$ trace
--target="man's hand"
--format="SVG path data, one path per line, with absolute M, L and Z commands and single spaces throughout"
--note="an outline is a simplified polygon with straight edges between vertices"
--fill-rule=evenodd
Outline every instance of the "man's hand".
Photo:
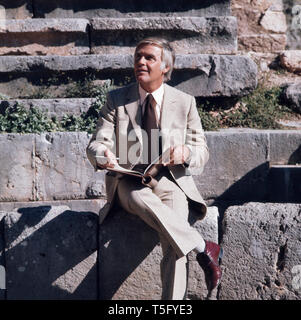
M 165 166 L 170 165 L 175 165 L 182 164 L 187 160 L 189 159 L 190 154 L 190 150 L 187 146 L 183 145 L 177 145 L 179 146 L 171 147 L 170 148 L 170 157 L 169 162 L 163 162 L 164 167 Z
M 104 158 L 99 158 L 97 159 L 97 163 L 98 167 L 103 168 L 101 169 L 113 168 L 117 163 L 116 156 L 108 149 L 106 149 L 104 153 Z

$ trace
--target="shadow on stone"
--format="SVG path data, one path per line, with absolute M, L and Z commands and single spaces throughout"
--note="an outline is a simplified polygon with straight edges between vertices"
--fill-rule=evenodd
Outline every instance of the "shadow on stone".
M 145 283 L 145 291 L 148 291 L 147 284 L 152 276 L 153 271 L 153 265 L 147 266 L 142 272 L 139 277 L 131 277 L 131 274 L 142 264 L 145 259 L 152 251 L 159 241 L 157 233 L 142 221 L 140 218 L 125 212 L 118 208 L 108 216 L 100 227 L 99 233 L 100 239 L 99 262 L 99 267 L 100 299 L 106 300 L 113 299 L 129 299 L 123 295 L 123 291 L 128 292 L 130 287 L 133 292 L 135 288 L 135 283 L 129 284 L 126 290 L 127 282 L 136 281 L 140 282 L 136 287 L 140 287 L 136 294 L 141 296 L 148 296 L 146 292 L 141 292 L 141 281 Z M 155 271 L 155 277 L 159 276 Z
M 251 170 L 245 175 L 235 182 L 229 188 L 213 201 L 212 205 L 218 207 L 219 211 L 219 217 L 218 221 L 219 225 L 219 242 L 221 242 L 223 233 L 222 228 L 222 223 L 224 216 L 224 214 L 228 207 L 235 205 L 241 205 L 247 202 L 266 202 L 268 195 L 268 184 L 267 179 L 269 172 L 269 163 L 265 162 Z
M 215 200 L 218 201 L 237 201 L 241 203 L 242 201 L 246 202 L 255 201 L 265 201 L 267 194 L 267 178 L 269 170 L 269 164 L 270 163 L 266 162 L 249 171 L 249 172 L 234 183 L 224 192 Z
M 293 152 L 290 156 L 288 162 L 288 164 L 296 165 L 297 164 L 301 164 L 301 144 L 298 149 Z
M 58 8 L 75 12 L 92 10 L 97 11 L 98 15 L 107 15 L 106 11 L 110 9 L 110 15 L 115 14 L 115 15 L 122 14 L 141 13 L 139 14 L 148 13 L 166 13 L 191 11 L 196 12 L 200 11 L 200 14 L 204 15 L 204 13 L 210 14 L 214 10 L 215 15 L 230 14 L 230 10 L 228 1 L 220 0 L 205 0 L 201 1 L 189 0 L 183 0 L 175 2 L 171 2 L 167 0 L 163 0 L 153 3 L 149 3 L 141 1 L 132 1 L 128 3 L 119 0 L 114 2 L 110 1 L 96 1 L 92 0 L 69 2 L 71 1 L 58 1 L 58 0 L 47 2 L 39 0 L 35 0 L 36 7 L 36 11 L 35 13 L 37 17 L 43 17 Z
M 96 266 L 97 256 L 97 238 L 98 216 L 90 212 L 76 212 L 68 210 L 66 206 L 56 207 L 43 206 L 32 208 L 22 208 L 17 212 L 11 212 L 7 214 L 5 224 L 5 231 L 7 283 L 7 300 L 24 299 L 97 299 L 97 270 Z

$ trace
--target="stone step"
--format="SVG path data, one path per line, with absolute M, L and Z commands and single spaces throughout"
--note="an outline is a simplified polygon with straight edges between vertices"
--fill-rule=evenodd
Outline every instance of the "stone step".
M 34 10 L 34 17 L 41 18 L 50 18 L 54 17 L 59 18 L 72 18 L 117 17 L 135 17 L 158 16 L 210 16 L 231 15 L 230 4 L 230 0 L 179 0 L 174 2 L 167 0 L 156 0 L 148 3 L 148 2 L 137 0 L 130 1 L 116 0 L 112 1 L 104 0 L 97 1 L 93 0 L 71 0 L 54 0 L 50 1 L 38 0 L 33 0 Z
M 0 27 L 0 55 L 57 55 L 73 55 L 90 54 L 89 32 L 88 31 L 89 21 L 85 19 L 34 19 L 14 20 L 10 19 L 5 21 L 4 26 Z
M 0 55 L 74 55 L 89 54 L 91 49 L 91 53 L 97 54 L 110 53 L 126 54 L 133 53 L 136 44 L 142 39 L 148 36 L 162 36 L 168 39 L 179 54 L 196 53 L 235 54 L 237 47 L 236 17 L 161 17 L 127 18 L 98 18 L 90 20 L 82 19 L 39 19 L 5 20 L 5 25 L 0 28 Z
M 152 17 L 130 18 L 110 18 L 112 19 L 101 18 L 91 19 L 91 51 L 95 54 L 112 53 L 126 54 L 133 53 L 136 44 L 143 38 L 153 36 L 161 36 L 168 39 L 178 54 L 197 54 L 201 53 L 224 54 L 232 54 L 237 52 L 237 39 L 236 17 L 227 17 L 223 16 L 221 17 Z
M 20 208 L 26 208 L 47 207 L 68 206 L 72 211 L 83 212 L 90 212 L 94 213 L 98 215 L 100 210 L 106 203 L 106 199 L 97 198 L 99 199 L 93 199 L 71 200 L 67 200 L 45 201 L 33 201 L 21 202 L 17 201 L 11 202 L 0 202 L 0 212 L 9 212 L 14 211 Z M 1 221 L 1 214 L 0 219 Z
M 270 167 L 268 179 L 268 200 L 272 202 L 294 202 L 301 203 L 301 164 L 299 165 L 273 165 Z
M 85 150 L 91 136 L 84 132 L 55 132 L 39 134 L 0 134 L 0 202 L 50 201 L 78 200 L 105 198 L 106 194 L 104 179 L 105 171 L 95 173 L 93 168 L 87 159 Z M 269 167 L 270 163 L 301 163 L 300 149 L 301 131 L 297 130 L 278 131 L 268 130 L 248 130 L 244 129 L 219 132 L 205 132 L 209 150 L 210 158 L 202 173 L 197 169 L 191 169 L 191 173 L 199 190 L 206 200 L 215 199 L 234 201 L 267 201 Z M 246 155 L 242 158 L 237 156 L 237 154 Z
M 88 111 L 91 106 L 96 100 L 95 98 L 70 98 L 68 99 L 29 99 L 7 100 L 0 100 L 0 114 L 4 114 L 5 110 L 18 104 L 23 106 L 25 109 L 36 108 L 45 112 L 50 118 L 55 117 L 60 120 L 64 115 L 71 115 L 78 116 L 83 113 Z
M 142 300 L 146 299 L 150 300 L 161 299 L 160 264 L 162 253 L 157 234 L 139 218 L 120 210 L 116 211 L 109 216 L 99 229 L 98 217 L 96 213 L 91 212 L 88 203 L 85 210 L 73 209 L 68 205 L 41 202 L 29 207 L 20 204 L 13 210 L 0 211 L 0 228 L 4 230 L 0 234 L 0 264 L 6 272 L 6 282 L 5 295 L 0 295 L 0 299 L 14 300 L 37 299 L 87 299 Z M 204 299 L 207 294 L 203 273 L 197 263 L 194 252 L 189 255 L 188 299 Z M 206 240 L 218 242 L 218 207 L 209 207 L 205 219 L 195 222 L 194 226 Z M 216 299 L 217 290 L 212 293 Z
M 81 80 L 90 75 L 95 75 L 100 80 L 113 79 L 115 84 L 123 83 L 126 81 L 134 81 L 133 66 L 133 59 L 132 55 L 116 55 L 104 54 L 102 55 L 60 56 L 4 56 L 0 57 L 0 93 L 13 98 L 25 97 L 30 95 L 48 81 L 47 87 L 55 97 L 62 97 L 58 93 L 64 89 L 64 85 L 70 81 Z M 192 54 L 190 55 L 177 55 L 174 70 L 170 84 L 175 87 L 195 96 L 206 97 L 218 97 L 222 96 L 226 97 L 241 96 L 249 93 L 257 86 L 257 66 L 250 58 L 243 56 L 219 55 Z M 53 86 L 53 78 L 56 78 L 56 84 Z M 52 79 L 52 83 L 48 82 Z

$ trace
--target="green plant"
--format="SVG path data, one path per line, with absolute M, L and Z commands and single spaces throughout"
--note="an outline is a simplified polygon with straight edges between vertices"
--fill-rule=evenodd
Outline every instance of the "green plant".
M 97 93 L 96 99 L 87 112 L 85 112 L 78 116 L 70 115 L 64 115 L 60 121 L 55 118 L 49 118 L 45 112 L 33 107 L 28 110 L 18 103 L 13 106 L 8 107 L 3 114 L 0 114 L 0 132 L 27 133 L 36 133 L 56 131 L 86 131 L 91 133 L 95 130 L 100 110 L 106 101 L 106 94 L 112 87 L 112 83 L 109 81 L 96 89 Z
M 113 82 L 107 80 L 103 85 L 96 88 L 94 88 L 94 92 L 96 99 L 92 104 L 88 111 L 84 113 L 79 116 L 70 115 L 66 115 L 62 118 L 61 123 L 61 127 L 66 131 L 86 131 L 91 134 L 95 129 L 97 120 L 99 116 L 99 112 L 101 108 L 102 108 L 106 101 L 106 96 L 108 91 L 110 91 L 113 87 Z
M 245 127 L 261 129 L 278 129 L 282 127 L 277 120 L 291 117 L 293 112 L 286 106 L 280 103 L 280 96 L 283 89 L 276 87 L 269 89 L 260 86 L 250 94 L 242 98 L 230 109 L 226 110 L 219 108 L 214 110 L 208 106 L 209 102 L 199 105 L 199 112 L 202 120 L 203 126 L 205 130 L 216 130 L 217 128 L 238 127 Z
M 210 103 L 208 100 L 198 105 L 198 110 L 202 123 L 203 129 L 206 131 L 212 131 L 216 130 L 220 128 L 220 126 L 219 122 L 217 118 L 212 116 L 211 112 L 210 114 L 211 106 L 210 108 Z
M 281 93 L 281 88 L 276 88 L 268 89 L 260 86 L 250 94 L 242 98 L 233 106 L 225 110 L 223 108 L 214 106 L 210 101 L 204 101 L 198 104 L 198 109 L 202 122 L 203 127 L 205 131 L 216 130 L 220 128 L 235 127 L 246 127 L 262 129 L 272 129 L 283 128 L 278 122 L 279 119 L 288 119 L 294 115 L 293 111 L 281 103 L 280 97 Z M 0 114 L 0 132 L 32 133 L 36 133 L 56 131 L 85 131 L 89 133 L 94 132 L 99 113 L 106 101 L 106 93 L 114 87 L 112 81 L 107 81 L 101 86 L 94 86 L 93 91 L 96 99 L 87 112 L 85 112 L 78 116 L 72 115 L 64 115 L 60 121 L 56 118 L 49 118 L 45 112 L 33 107 L 28 110 L 18 103 L 13 106 L 7 108 L 3 114 Z
M 98 86 L 96 86 L 92 81 L 96 80 L 94 75 L 88 75 L 88 76 L 75 82 L 70 81 L 70 78 L 68 78 L 69 82 L 73 84 L 66 88 L 65 97 L 68 98 L 72 98 L 83 97 L 81 98 L 90 97 L 96 97 L 98 93 Z
M 0 93 L 0 100 L 6 100 L 10 99 L 10 97 L 4 94 Z
M 40 110 L 35 108 L 31 108 L 28 110 L 18 103 L 10 107 L 5 110 L 4 114 L 0 114 L 0 132 L 25 133 L 39 133 L 43 132 L 56 131 L 58 127 L 57 123 L 52 120 L 48 118 L 46 114 Z

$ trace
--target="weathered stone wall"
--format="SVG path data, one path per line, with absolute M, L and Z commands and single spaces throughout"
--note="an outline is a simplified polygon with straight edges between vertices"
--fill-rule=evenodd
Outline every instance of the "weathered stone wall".
M 92 212 L 70 210 L 68 206 L 45 205 L 30 207 L 20 207 L 13 211 L 0 211 L 0 265 L 5 272 L 5 286 L 0 287 L 0 300 L 5 299 L 12 300 L 23 299 L 80 299 L 147 300 L 161 299 L 160 264 L 162 254 L 157 234 L 140 219 L 121 210 L 115 211 L 100 227 L 98 223 L 98 215 Z M 196 262 L 195 253 L 190 253 L 188 293 L 188 299 L 204 299 L 207 293 L 203 274 Z M 195 222 L 195 227 L 206 239 L 218 242 L 218 211 L 216 207 L 210 207 L 204 220 Z M 217 289 L 213 295 L 216 300 Z
M 286 49 L 291 50 L 301 49 L 301 13 L 301 0 L 231 0 L 231 6 L 232 14 L 237 18 L 238 26 L 238 48 L 242 51 L 250 51 L 272 53 L 276 53 Z
M 72 200 L 92 198 L 105 198 L 104 172 L 95 173 L 85 154 L 85 149 L 91 136 L 86 133 L 72 132 L 62 132 L 64 133 L 26 134 L 0 134 L 0 202 L 21 201 L 33 201 Z M 255 201 L 269 199 L 268 177 L 270 165 L 295 165 L 301 162 L 300 148 L 301 132 L 297 130 L 281 131 L 232 129 L 219 132 L 205 132 L 211 156 L 201 176 L 197 170 L 192 170 L 192 174 L 200 191 L 206 199 L 215 199 Z
M 222 264 L 223 276 L 219 298 L 223 300 L 301 300 L 301 283 L 300 279 L 301 261 L 300 224 L 301 204 L 250 203 L 242 206 L 229 207 L 225 213 L 222 245 L 225 253 Z
M 286 37 L 287 25 L 285 15 L 283 12 L 283 7 L 282 0 L 272 1 L 274 0 L 231 0 L 232 14 L 237 17 L 238 27 L 238 46 L 239 50 L 244 51 L 266 52 L 270 53 L 277 52 L 284 50 L 286 45 Z
M 31 208 L 21 207 L 13 211 L 0 212 L 0 258 L 1 276 L 5 278 L 5 285 L 0 286 L 0 299 L 22 299 L 79 299 L 148 300 L 161 299 L 160 264 L 162 254 L 156 233 L 136 216 L 117 210 L 99 227 L 97 213 L 72 211 L 66 206 L 42 206 Z M 218 230 L 218 211 L 216 207 L 209 207 L 205 220 L 195 222 L 195 226 L 204 238 L 216 242 L 221 237 L 221 244 L 224 250 L 222 265 L 223 276 L 220 287 L 214 291 L 212 299 L 227 300 L 300 300 L 301 296 L 300 216 L 301 204 L 247 203 L 243 205 L 228 207 L 224 215 L 223 228 Z M 191 252 L 189 259 L 188 299 L 205 299 L 207 292 L 204 281 L 204 275 L 196 261 L 195 254 Z
M 273 87 L 284 86 L 289 83 L 300 82 L 300 71 L 301 61 L 300 57 L 301 41 L 301 19 L 299 16 L 299 11 L 301 17 L 301 6 L 299 10 L 300 0 L 232 0 L 231 3 L 232 14 L 237 18 L 238 28 L 238 48 L 239 52 L 249 55 L 256 63 L 258 67 L 258 78 L 259 82 L 266 87 Z

